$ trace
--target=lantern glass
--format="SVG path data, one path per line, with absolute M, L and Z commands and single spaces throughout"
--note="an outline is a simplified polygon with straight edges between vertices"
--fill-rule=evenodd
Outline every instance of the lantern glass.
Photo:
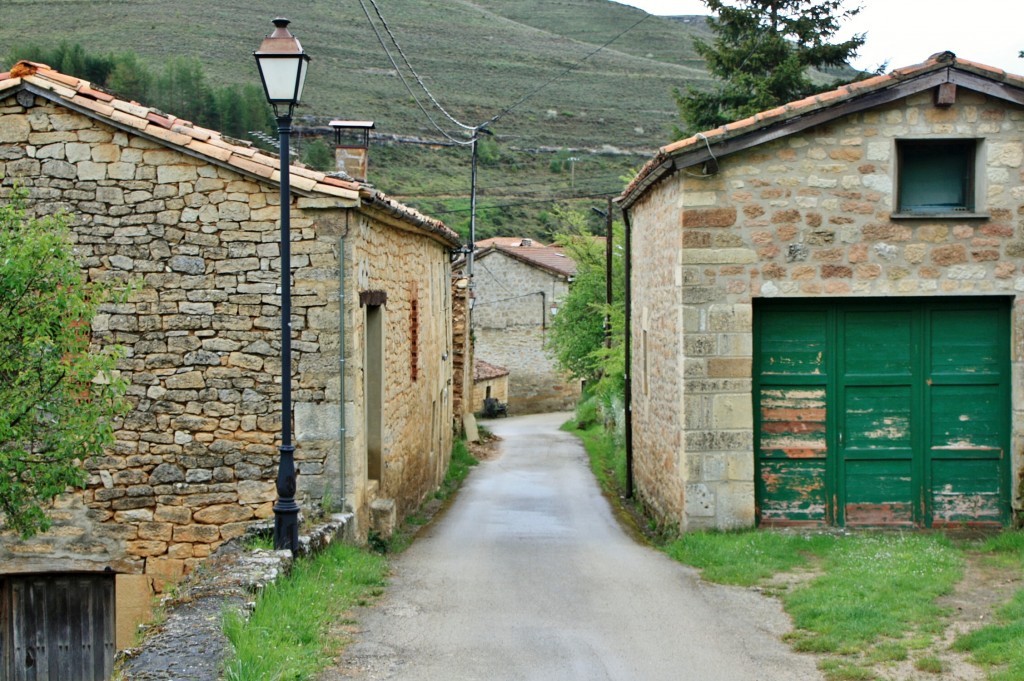
M 257 59 L 266 94 L 269 101 L 273 103 L 288 104 L 297 104 L 301 99 L 308 62 L 304 55 L 257 55 Z

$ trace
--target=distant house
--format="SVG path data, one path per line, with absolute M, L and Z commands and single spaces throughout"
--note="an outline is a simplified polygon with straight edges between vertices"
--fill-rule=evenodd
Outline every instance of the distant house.
M 486 400 L 494 400 L 498 403 L 507 405 L 508 399 L 509 370 L 505 368 L 496 366 L 481 360 L 476 360 L 474 364 L 473 397 L 471 412 L 485 412 Z
M 473 276 L 473 300 L 472 321 L 475 357 L 509 369 L 508 406 L 511 413 L 530 413 L 563 410 L 573 407 L 580 393 L 579 383 L 562 374 L 546 351 L 547 329 L 576 271 L 575 263 L 559 247 L 524 238 L 499 237 L 477 242 Z
M 57 501 L 54 529 L 25 543 L 7 531 L 0 536 L 0 620 L 3 643 L 32 615 L 9 609 L 25 597 L 46 605 L 67 591 L 69 575 L 74 579 L 72 608 L 100 613 L 96 649 L 113 649 L 115 610 L 118 647 L 130 643 L 136 617 L 128 609 L 191 570 L 225 540 L 240 535 L 252 521 L 272 518 L 280 425 L 279 160 L 251 146 L 139 104 L 122 100 L 42 65 L 23 62 L 0 77 L 0 173 L 6 193 L 14 182 L 28 189 L 35 213 L 69 212 L 84 273 L 92 279 L 132 279 L 139 285 L 126 303 L 106 306 L 91 324 L 95 344 L 120 343 L 127 351 L 119 367 L 133 409 L 115 424 L 116 442 L 105 456 L 84 462 L 90 474 L 88 488 Z M 367 536 L 372 502 L 389 502 L 399 517 L 416 507 L 443 479 L 452 443 L 452 309 L 450 254 L 460 241 L 445 225 L 396 202 L 370 186 L 295 166 L 291 168 L 293 395 L 300 507 L 308 515 L 324 508 L 351 511 L 354 537 Z M 10 665 L 25 664 L 25 651 L 1 646 L 3 678 L 21 678 Z
M 684 530 L 769 525 L 936 527 L 1006 526 L 1021 509 L 1024 434 L 1021 335 L 1024 324 L 1024 78 L 942 52 L 924 62 L 798 101 L 666 146 L 641 170 L 622 196 L 630 236 L 632 453 L 637 494 L 659 518 Z

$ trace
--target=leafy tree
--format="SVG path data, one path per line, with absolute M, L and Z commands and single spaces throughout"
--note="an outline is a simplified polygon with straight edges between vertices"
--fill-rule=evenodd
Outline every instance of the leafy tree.
M 304 144 L 301 155 L 301 161 L 313 169 L 325 172 L 335 171 L 336 165 L 335 155 L 331 147 L 321 137 L 317 137 Z
M 612 270 L 613 282 L 613 304 L 609 307 L 606 303 L 606 258 L 605 241 L 596 238 L 583 226 L 587 220 L 579 213 L 561 211 L 562 217 L 570 222 L 575 233 L 559 236 L 557 240 L 576 263 L 577 270 L 566 296 L 560 303 L 557 315 L 553 318 L 548 339 L 548 348 L 561 368 L 573 376 L 594 385 L 598 394 L 621 395 L 624 378 L 624 249 L 613 248 Z M 620 222 L 613 225 L 613 244 L 623 244 L 624 231 Z M 604 318 L 607 314 L 611 320 L 611 347 L 605 345 Z
M 90 323 L 99 305 L 112 294 L 111 289 L 84 280 L 73 254 L 66 217 L 29 218 L 25 204 L 26 191 L 15 189 L 8 203 L 0 205 L 0 368 L 0 509 L 5 526 L 27 537 L 50 527 L 44 506 L 70 486 L 83 486 L 86 480 L 85 459 L 102 454 L 104 446 L 113 442 L 111 420 L 122 408 L 123 385 L 112 375 L 117 357 L 114 349 L 100 351 L 90 346 Z
M 710 91 L 704 91 L 688 86 L 685 94 L 676 89 L 675 94 L 683 125 L 674 131 L 679 138 L 713 128 L 810 95 L 825 88 L 811 81 L 808 70 L 844 66 L 865 42 L 865 36 L 860 34 L 839 43 L 830 42 L 838 31 L 842 21 L 858 14 L 861 8 L 843 9 L 844 0 L 736 0 L 731 5 L 722 0 L 703 0 L 709 9 L 718 15 L 707 20 L 715 36 L 711 44 L 694 38 L 694 48 L 704 58 L 709 72 L 718 82 Z

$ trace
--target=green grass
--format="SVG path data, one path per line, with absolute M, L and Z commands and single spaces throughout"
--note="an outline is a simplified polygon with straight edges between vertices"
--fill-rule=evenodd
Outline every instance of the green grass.
M 769 532 L 739 532 L 687 533 L 665 546 L 666 553 L 681 562 L 701 568 L 706 579 L 720 583 L 750 586 L 781 572 L 787 572 L 807 565 L 811 557 L 823 555 L 833 547 L 836 539 L 827 535 L 804 535 Z
M 711 581 L 747 586 L 762 583 L 776 575 L 812 566 L 820 575 L 781 591 L 780 599 L 795 625 L 785 639 L 797 651 L 826 655 L 819 665 L 827 681 L 859 681 L 879 678 L 874 669 L 909 659 L 910 651 L 930 647 L 945 629 L 945 610 L 936 603 L 939 597 L 950 592 L 962 577 L 964 565 L 963 550 L 939 534 L 860 533 L 846 536 L 762 530 L 729 532 L 697 532 L 685 534 L 663 547 L 674 559 L 701 568 L 703 577 Z M 942 662 L 923 655 L 914 662 L 924 672 Z
M 973 661 L 989 669 L 989 678 L 993 681 L 1014 681 L 1024 678 L 1024 590 L 1019 590 L 1010 602 L 997 610 L 994 623 L 957 638 L 953 645 L 953 649 L 971 654 Z M 1024 532 L 1005 532 L 985 541 L 978 550 L 996 564 L 1015 567 L 1024 571 Z
M 335 543 L 316 557 L 298 560 L 289 576 L 265 588 L 260 595 L 251 618 L 247 622 L 235 613 L 225 615 L 224 630 L 236 653 L 225 665 L 225 678 L 229 681 L 303 681 L 314 678 L 330 661 L 338 645 L 330 630 L 332 624 L 341 619 L 346 611 L 380 593 L 385 582 L 386 564 L 383 557 L 343 543 Z
M 865 651 L 889 639 L 899 639 L 914 632 L 935 635 L 945 629 L 941 619 L 945 611 L 934 602 L 938 597 L 951 591 L 964 572 L 961 551 L 940 535 L 917 535 L 868 534 L 838 539 L 824 561 L 824 574 L 804 587 L 784 595 L 783 603 L 793 618 L 796 630 L 789 639 L 798 651 L 845 653 Z
M 441 486 L 434 496 L 438 499 L 446 499 L 460 487 L 472 468 L 480 463 L 469 451 L 466 441 L 460 438 L 454 442 L 449 466 Z

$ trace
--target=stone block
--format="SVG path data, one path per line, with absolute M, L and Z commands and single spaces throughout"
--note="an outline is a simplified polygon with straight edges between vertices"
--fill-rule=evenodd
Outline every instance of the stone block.
M 133 540 L 126 542 L 126 548 L 129 555 L 139 557 L 145 557 L 158 556 L 164 554 L 167 548 L 167 543 L 163 541 L 147 540 Z
M 154 594 L 150 577 L 142 574 L 115 574 L 115 620 L 116 624 L 115 645 L 118 650 L 126 649 L 136 642 L 137 629 L 139 625 L 152 619 L 152 601 Z
M 382 538 L 390 538 L 393 534 L 397 524 L 397 508 L 394 499 L 375 499 L 370 505 L 370 524 L 371 530 L 375 532 Z
M 319 404 L 303 402 L 295 404 L 295 434 L 298 442 L 322 440 L 338 440 L 340 436 L 340 407 L 336 404 Z
M 222 504 L 209 506 L 197 511 L 193 515 L 193 519 L 196 523 L 218 525 L 223 525 L 229 523 L 235 523 L 251 519 L 253 516 L 253 510 L 249 507 L 236 504 Z
M 218 526 L 214 525 L 189 525 L 187 526 L 176 526 L 173 531 L 173 541 L 178 542 L 203 543 L 211 543 L 220 540 L 220 531 Z
M 712 518 L 715 514 L 715 496 L 708 485 L 698 483 L 694 484 L 686 485 L 685 489 L 684 504 L 684 512 L 687 517 L 702 518 Z

